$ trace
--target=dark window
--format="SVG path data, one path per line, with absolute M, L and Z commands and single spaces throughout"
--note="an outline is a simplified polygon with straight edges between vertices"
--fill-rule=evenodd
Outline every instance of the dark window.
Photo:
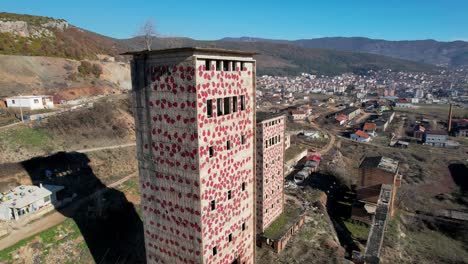
M 246 142 L 246 140 L 245 135 L 241 135 L 241 143 L 243 146 Z
M 231 148 L 231 142 L 229 139 L 226 143 L 227 150 L 230 150 Z
M 232 193 L 230 189 L 227 194 L 228 194 L 228 199 L 229 201 L 232 197 Z
M 36 104 L 39 103 L 39 99 L 34 99 L 34 103 Z
M 242 223 L 242 230 L 243 232 L 246 228 L 246 227 L 245 223 Z
M 210 146 L 209 149 L 209 157 L 213 157 L 214 155 L 214 150 L 213 146 Z
M 231 108 L 230 101 L 230 97 L 226 97 L 225 99 L 224 97 L 224 114 L 227 115 L 231 113 L 231 111 L 230 106 Z
M 237 63 L 238 62 L 234 61 L 232 63 L 232 69 L 230 70 L 234 71 L 238 70 L 237 69 L 236 65 L 237 67 Z
M 221 62 L 222 61 L 218 60 L 216 62 L 216 71 L 220 71 L 221 69 Z
M 222 103 L 222 99 L 218 98 L 220 99 L 217 99 L 217 116 L 222 116 L 223 114 Z
M 207 115 L 208 117 L 212 117 L 213 116 L 212 101 L 210 98 L 208 101 L 207 99 Z
M 215 247 L 214 246 L 212 250 L 213 251 L 213 255 L 214 257 L 217 253 L 217 248 Z
M 15 104 L 15 100 L 12 100 L 12 104 Z
M 229 71 L 229 67 L 230 61 L 223 61 L 223 71 Z
M 246 184 L 244 181 L 241 186 L 242 191 L 245 191 L 246 185 Z
M 228 241 L 231 242 L 232 240 L 232 233 L 228 235 Z
M 274 208 L 274 204 L 273 205 L 272 203 L 271 208 Z
M 211 60 L 205 60 L 205 66 L 206 70 L 210 70 L 211 68 Z
M 215 200 L 212 200 L 210 204 L 211 205 L 211 209 L 212 211 L 216 209 L 216 205 Z
M 245 110 L 245 96 L 243 95 L 239 96 L 241 97 L 241 111 Z
M 233 111 L 231 112 L 237 112 L 238 110 L 238 100 L 237 96 L 233 96 L 232 98 L 233 102 Z

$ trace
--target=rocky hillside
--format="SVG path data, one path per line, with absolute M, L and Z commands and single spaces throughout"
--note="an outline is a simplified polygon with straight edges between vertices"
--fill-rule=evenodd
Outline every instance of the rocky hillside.
M 97 78 L 95 75 L 79 69 L 83 62 L 71 59 L 35 56 L 22 56 L 0 55 L 0 98 L 20 94 L 18 93 L 29 94 L 34 93 L 39 94 L 43 93 L 50 94 L 60 93 L 62 91 L 68 94 L 67 91 L 72 91 L 75 96 L 81 96 L 110 93 L 113 91 L 131 88 L 130 71 L 128 63 L 103 61 L 90 61 L 90 65 L 99 65 L 101 72 Z M 74 99 L 73 96 L 69 96 L 63 95 L 64 99 Z M 83 89 L 83 93 L 79 92 Z
M 116 56 L 126 50 L 126 47 L 121 45 L 119 41 L 91 32 L 70 25 L 64 20 L 45 17 L 4 13 L 0 13 L 0 54 L 20 55 L 46 56 L 79 59 L 97 59 L 97 54 L 106 54 Z

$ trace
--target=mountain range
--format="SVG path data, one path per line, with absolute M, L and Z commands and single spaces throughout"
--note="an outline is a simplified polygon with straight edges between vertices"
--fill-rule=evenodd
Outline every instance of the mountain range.
M 442 42 L 430 39 L 426 40 L 400 41 L 392 41 L 377 39 L 372 39 L 361 37 L 331 37 L 311 39 L 303 39 L 290 41 L 286 40 L 280 40 L 245 37 L 239 38 L 224 38 L 223 41 L 244 42 L 254 43 L 259 42 L 264 42 L 293 45 L 306 48 L 311 48 L 330 49 L 344 51 L 361 52 L 382 55 L 390 57 L 403 59 L 436 65 L 453 67 L 468 66 L 468 42 L 462 41 Z
M 371 69 L 375 70 L 390 68 L 394 70 L 417 71 L 432 71 L 437 70 L 439 66 L 468 66 L 468 43 L 463 41 L 449 42 L 439 42 L 431 40 L 415 41 L 390 41 L 361 38 L 329 38 L 287 41 L 245 37 L 239 38 L 226 38 L 218 40 L 206 41 L 180 37 L 159 37 L 154 39 L 152 49 L 182 47 L 191 46 L 224 48 L 256 51 L 261 54 L 257 56 L 258 74 L 283 75 L 295 75 L 304 72 L 327 75 L 332 75 L 348 72 L 355 72 L 360 73 Z M 6 13 L 0 13 L 0 54 L 43 56 L 68 58 L 77 60 L 90 59 L 97 59 L 98 54 L 107 54 L 115 57 L 119 60 L 128 61 L 128 57 L 119 56 L 122 52 L 140 50 L 144 47 L 142 37 L 138 37 L 127 39 L 117 39 L 105 36 L 70 25 L 65 20 L 44 17 Z

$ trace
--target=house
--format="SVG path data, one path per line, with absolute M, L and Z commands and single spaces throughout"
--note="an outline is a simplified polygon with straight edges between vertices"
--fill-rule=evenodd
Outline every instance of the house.
M 415 126 L 413 130 L 413 137 L 419 140 L 420 141 L 422 141 L 424 137 L 425 132 L 426 130 L 424 126 L 418 124 L 418 125 Z
M 337 121 L 339 125 L 341 125 L 345 124 L 345 123 L 347 120 L 347 116 L 343 114 L 337 116 L 335 117 L 336 123 Z
M 378 134 L 376 134 L 377 125 L 374 123 L 366 122 L 363 127 L 363 131 L 368 134 L 372 136 L 373 137 L 374 137 Z
M 41 185 L 40 186 L 28 185 L 21 185 L 7 192 L 3 192 L 0 196 L 0 220 L 18 220 L 20 217 L 39 210 L 47 206 L 56 204 L 57 198 L 56 194 L 65 188 L 63 186 L 47 185 Z
M 357 199 L 352 208 L 352 219 L 368 223 L 372 223 L 372 216 L 376 214 L 377 205 L 381 191 L 383 185 L 387 184 L 391 186 L 392 191 L 389 200 L 389 208 L 390 216 L 392 216 L 394 211 L 393 206 L 396 193 L 401 184 L 402 177 L 399 173 L 399 161 L 383 156 L 377 156 L 375 157 L 366 157 L 362 159 L 359 168 L 359 176 L 356 188 Z
M 431 130 L 426 132 L 424 136 L 424 143 L 430 145 L 438 147 L 445 147 L 447 142 L 448 137 L 448 133 L 446 131 L 442 130 Z
M 299 108 L 299 109 L 304 111 L 306 114 L 307 115 L 311 115 L 312 113 L 312 106 L 308 105 L 304 105 L 300 107 Z
M 353 140 L 361 142 L 369 142 L 371 140 L 371 136 L 363 131 L 361 130 L 357 130 L 356 132 L 350 135 L 350 138 Z
M 356 117 L 356 116 L 360 114 L 360 108 L 354 107 L 349 107 L 335 113 L 335 118 L 340 115 L 342 115 L 346 116 L 347 120 L 351 120 Z
M 54 107 L 53 98 L 52 96 L 38 95 L 33 95 L 31 96 L 19 96 L 6 98 L 6 104 L 8 108 L 22 108 L 31 110 L 44 109 L 49 109 Z
M 304 121 L 306 117 L 306 115 L 305 111 L 301 110 L 290 110 L 289 112 L 289 116 L 290 120 L 295 121 Z
M 395 106 L 398 108 L 412 108 L 413 106 L 413 104 L 411 102 L 404 98 L 402 99 L 400 98 L 395 101 Z

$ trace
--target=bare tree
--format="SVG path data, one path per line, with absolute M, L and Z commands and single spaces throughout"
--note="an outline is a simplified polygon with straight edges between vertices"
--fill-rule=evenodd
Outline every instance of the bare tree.
M 151 50 L 151 47 L 153 39 L 156 35 L 155 25 L 153 20 L 147 20 L 144 25 L 140 28 L 139 35 L 144 37 L 144 42 L 145 46 L 148 51 Z

